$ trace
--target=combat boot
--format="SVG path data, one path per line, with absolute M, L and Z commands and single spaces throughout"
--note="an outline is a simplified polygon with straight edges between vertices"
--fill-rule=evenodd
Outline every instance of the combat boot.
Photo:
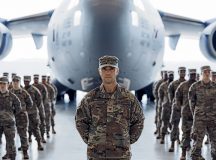
M 56 134 L 56 132 L 54 128 L 54 125 L 52 128 L 52 133 L 55 134 Z
M 160 144 L 164 144 L 164 140 L 165 136 L 166 135 L 162 134 Z
M 27 150 L 23 150 L 23 155 L 24 159 L 29 159 L 29 156 Z
M 43 135 L 42 137 L 42 143 L 46 143 L 46 141 Z
M 209 139 L 208 136 L 205 142 L 205 144 L 209 144 Z
M 21 151 L 22 149 L 21 145 L 18 149 L 18 151 Z
M 160 130 L 158 130 L 158 137 L 157 135 L 156 139 L 160 139 L 161 137 Z
M 39 140 L 37 141 L 38 145 L 38 150 L 43 151 L 44 149 L 40 141 Z
M 178 136 L 177 143 L 180 144 L 181 144 L 181 142 Z
M 47 138 L 50 138 L 49 132 L 47 132 Z
M 186 160 L 186 150 L 184 149 L 182 149 L 182 154 L 180 158 L 180 160 Z
M 172 141 L 171 143 L 171 147 L 169 148 L 169 152 L 174 152 L 175 141 Z
M 29 132 L 29 142 L 32 142 L 31 135 Z
M 7 153 L 1 158 L 4 159 L 9 159 L 10 158 L 8 154 Z

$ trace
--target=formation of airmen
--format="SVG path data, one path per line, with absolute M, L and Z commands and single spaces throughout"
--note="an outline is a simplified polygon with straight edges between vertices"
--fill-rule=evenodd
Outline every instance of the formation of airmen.
M 160 139 L 160 143 L 164 145 L 164 138 L 168 132 L 168 127 L 171 131 L 170 135 L 171 145 L 168 152 L 174 152 L 175 142 L 181 144 L 182 153 L 180 159 L 181 160 L 186 160 L 186 155 L 191 148 L 191 156 L 192 160 L 205 160 L 202 156 L 201 152 L 203 140 L 205 135 L 207 135 L 207 139 L 206 144 L 210 142 L 211 146 L 211 155 L 213 160 L 216 160 L 216 99 L 215 101 L 216 93 L 216 72 L 211 71 L 210 66 L 201 66 L 201 73 L 202 77 L 199 81 L 199 74 L 197 74 L 196 69 L 188 69 L 188 80 L 185 79 L 186 71 L 186 67 L 179 67 L 178 72 L 179 78 L 174 81 L 174 71 L 161 71 L 161 79 L 154 84 L 153 93 L 156 99 L 156 111 L 155 120 L 156 130 L 154 133 L 157 139 Z M 182 124 L 181 122 L 182 137 L 181 142 L 179 136 L 179 124 L 181 118 Z M 193 142 L 192 149 L 191 146 L 191 140 Z
M 21 86 L 21 77 L 13 73 L 11 79 L 13 80 L 9 83 L 9 74 L 5 72 L 1 78 L 0 76 L 0 143 L 2 143 L 2 134 L 4 133 L 6 141 L 6 154 L 1 159 L 7 159 L 16 160 L 16 153 L 15 138 L 16 130 L 20 138 L 21 145 L 17 150 L 22 151 L 24 159 L 29 159 L 28 149 L 29 147 L 29 142 L 32 142 L 31 136 L 33 134 L 37 142 L 38 148 L 40 151 L 44 150 L 42 143 L 46 143 L 45 136 L 50 137 L 50 129 L 52 126 L 52 133 L 56 135 L 55 126 L 55 122 L 54 117 L 56 113 L 55 108 L 56 99 L 57 95 L 57 89 L 50 81 L 50 76 L 42 76 L 42 83 L 39 82 L 39 77 L 38 73 L 33 76 L 34 81 L 31 85 L 31 76 L 23 76 L 24 86 Z

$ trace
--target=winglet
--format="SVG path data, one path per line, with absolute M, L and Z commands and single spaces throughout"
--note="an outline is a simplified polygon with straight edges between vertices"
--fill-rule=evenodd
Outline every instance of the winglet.
M 175 50 L 177 46 L 180 36 L 180 34 L 176 35 L 173 35 L 169 36 L 169 45 L 172 50 Z
M 36 49 L 40 49 L 43 45 L 43 35 L 39 34 L 32 33 L 32 35 L 36 48 Z

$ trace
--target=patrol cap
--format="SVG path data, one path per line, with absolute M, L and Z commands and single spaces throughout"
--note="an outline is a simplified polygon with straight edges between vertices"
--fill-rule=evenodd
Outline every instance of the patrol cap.
M 42 79 L 46 79 L 48 77 L 46 75 L 42 75 Z
M 4 77 L 8 77 L 9 73 L 8 72 L 4 72 L 3 75 Z
M 21 79 L 21 77 L 15 75 L 12 80 L 15 81 L 15 80 L 20 81 Z
M 119 59 L 115 56 L 110 56 L 106 55 L 99 58 L 99 68 L 102 68 L 108 66 L 118 68 L 118 63 Z
M 24 81 L 31 81 L 31 76 L 24 76 Z
M 196 69 L 188 69 L 189 74 L 196 74 Z
M 12 78 L 13 77 L 17 75 L 16 73 L 11 73 Z
M 35 74 L 33 75 L 34 79 L 39 79 L 39 74 Z
M 5 76 L 1 77 L 0 78 L 0 83 L 8 83 L 9 81 L 7 77 Z
M 186 67 L 181 67 L 183 66 L 179 67 L 178 66 L 178 71 L 185 70 L 186 70 Z
M 211 74 L 214 76 L 216 76 L 216 71 L 212 71 Z
M 211 70 L 210 66 L 202 66 L 201 69 L 201 71 L 208 70 L 210 70 L 211 72 Z
M 167 74 L 170 75 L 175 73 L 172 71 L 168 71 Z

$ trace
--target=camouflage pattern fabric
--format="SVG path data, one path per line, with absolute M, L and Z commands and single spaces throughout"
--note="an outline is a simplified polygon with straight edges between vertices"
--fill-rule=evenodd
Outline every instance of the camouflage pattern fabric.
M 216 159 L 216 118 L 215 120 L 216 114 L 216 103 L 215 99 L 216 91 L 216 85 L 214 82 L 210 81 L 210 82 L 206 84 L 202 81 L 198 81 L 191 86 L 189 90 L 189 104 L 192 111 L 193 116 L 192 137 L 194 141 L 192 150 L 191 155 L 192 159 L 198 159 L 201 155 L 201 150 L 203 139 L 207 131 L 208 134 L 210 139 L 211 147 L 211 154 L 213 159 Z
M 40 117 L 39 121 L 41 122 L 39 126 L 40 128 L 41 135 L 44 135 L 46 129 L 45 114 L 45 105 L 48 105 L 48 93 L 47 89 L 45 85 L 41 83 L 36 84 L 35 82 L 33 85 L 33 86 L 37 88 L 40 92 L 42 97 L 42 101 L 41 106 L 42 104 L 41 109 L 43 106 L 44 113 L 40 112 L 39 119 Z M 35 119 L 35 121 L 34 119 L 35 123 L 39 123 L 37 121 L 39 120 Z
M 125 89 L 118 85 L 114 93 L 112 94 L 106 93 L 102 85 L 101 86 L 89 92 L 83 99 L 77 109 L 75 118 L 77 130 L 78 130 L 83 140 L 88 146 L 87 153 L 89 159 L 130 159 L 131 155 L 130 149 L 130 145 L 136 142 L 140 136 L 143 129 L 144 115 L 141 107 L 138 101 L 135 96 Z
M 182 82 L 179 86 L 176 91 L 175 98 L 176 105 L 175 106 L 173 109 L 175 114 L 173 114 L 173 117 L 182 117 L 182 126 L 181 128 L 183 133 L 182 136 L 182 145 L 181 145 L 183 149 L 186 149 L 191 146 L 190 145 L 191 137 L 190 139 L 191 130 L 193 122 L 193 118 L 192 113 L 190 109 L 189 103 L 188 96 L 189 89 L 192 84 L 196 82 L 195 81 L 189 80 L 188 81 Z
M 171 82 L 169 86 L 168 87 L 168 92 L 169 100 L 172 104 L 171 113 L 171 123 L 172 127 L 170 137 L 171 141 L 174 141 L 179 139 L 179 128 L 180 116 L 179 118 L 176 116 L 172 116 L 173 114 L 173 108 L 174 108 L 176 104 L 175 103 L 175 92 L 177 88 L 181 83 L 185 81 L 185 79 L 178 79 L 178 80 Z
M 167 79 L 167 81 L 162 83 L 159 88 L 158 92 L 160 105 L 161 108 L 160 107 L 159 111 L 161 110 L 161 123 L 162 121 L 161 128 L 161 134 L 164 135 L 167 133 L 167 130 L 169 126 L 169 123 L 171 111 L 171 103 L 169 101 L 168 94 L 168 90 L 169 82 Z
M 31 86 L 25 87 L 25 88 L 30 95 L 32 99 L 33 103 L 33 107 L 29 110 L 26 111 L 28 111 L 29 119 L 29 134 L 31 135 L 33 133 L 37 140 L 41 140 L 41 135 L 39 130 L 37 129 L 39 128 L 38 125 L 40 122 L 38 119 L 38 116 L 41 115 L 43 120 L 44 118 L 45 120 L 45 116 L 44 109 L 41 103 L 42 103 L 42 97 L 38 89 L 32 85 Z
M 55 93 L 54 89 L 48 84 L 46 82 L 44 85 L 46 86 L 48 93 L 48 104 L 47 102 L 44 106 L 45 114 L 46 128 L 46 132 L 49 132 L 50 131 L 51 119 L 51 107 L 54 99 Z
M 11 159 L 15 159 L 16 155 L 15 140 L 14 142 L 15 134 L 15 115 L 19 114 L 22 108 L 21 109 L 21 105 L 20 101 L 17 96 L 12 93 L 8 91 L 5 93 L 1 93 L 0 91 L 0 130 L 4 132 L 6 139 L 6 150 L 7 154 Z
M 28 141 L 27 134 L 29 123 L 27 111 L 27 107 L 30 110 L 33 105 L 33 103 L 31 97 L 28 93 L 28 92 L 23 89 L 19 88 L 21 89 L 11 89 L 10 91 L 16 95 L 19 99 L 21 103 L 22 111 L 18 114 L 16 116 L 16 124 L 18 133 L 20 137 L 21 142 L 21 146 L 23 150 L 28 150 L 29 145 Z

